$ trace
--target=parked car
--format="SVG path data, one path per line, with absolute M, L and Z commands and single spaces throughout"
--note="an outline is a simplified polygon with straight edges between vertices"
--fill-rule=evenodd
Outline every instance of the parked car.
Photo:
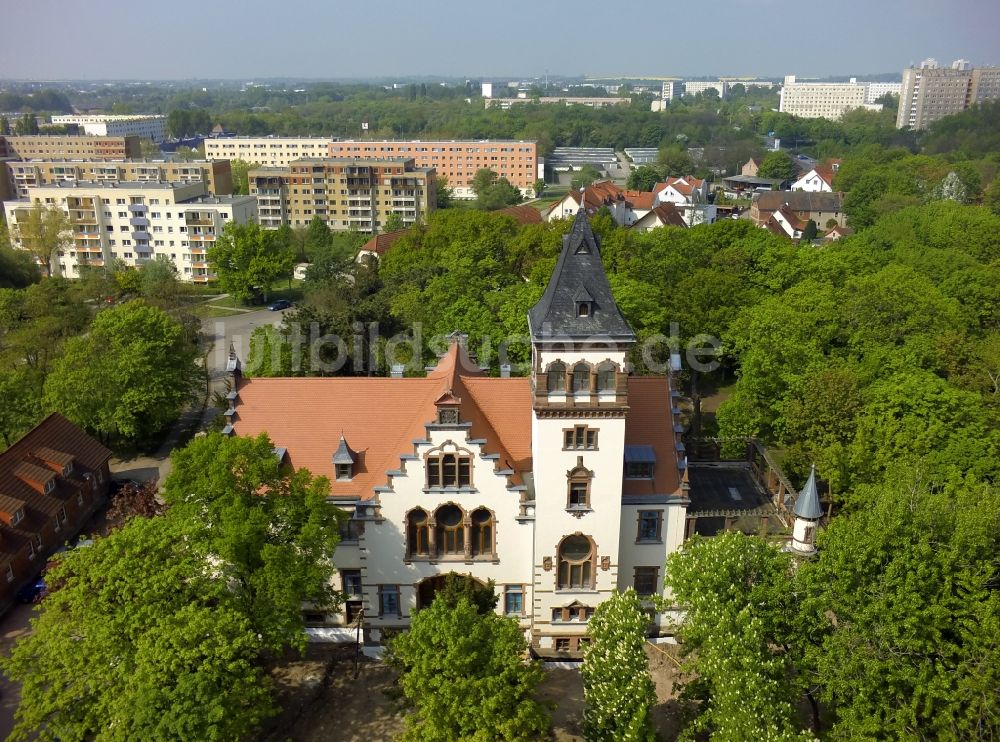
M 38 602 L 43 598 L 47 588 L 44 578 L 41 576 L 38 577 L 22 587 L 17 594 L 18 601 L 24 604 Z
M 292 307 L 292 302 L 286 299 L 280 299 L 267 306 L 268 310 L 273 311 L 278 311 L 286 309 Z

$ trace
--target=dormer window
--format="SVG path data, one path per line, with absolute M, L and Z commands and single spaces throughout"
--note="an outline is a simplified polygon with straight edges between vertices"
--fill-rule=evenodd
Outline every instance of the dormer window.
M 343 435 L 341 435 L 338 448 L 334 455 L 332 460 L 334 465 L 336 481 L 348 481 L 352 480 L 357 457 L 355 453 L 348 445 Z
M 45 494 L 49 494 L 53 492 L 55 488 L 55 483 L 54 479 L 49 479 L 45 484 L 43 490 Z
M 15 526 L 19 524 L 23 520 L 24 514 L 23 508 L 18 508 L 13 514 L 11 520 L 11 526 Z
M 575 304 L 577 317 L 589 317 L 593 315 L 594 305 L 594 299 L 592 295 L 585 286 L 581 286 L 575 291 L 573 299 Z
M 70 461 L 64 466 L 62 470 L 62 476 L 67 477 L 73 473 L 74 465 L 72 461 Z
M 589 317 L 591 314 L 591 305 L 586 302 L 579 302 L 577 305 L 577 317 Z
M 458 409 L 453 407 L 443 407 L 438 410 L 438 423 L 446 425 L 457 425 L 460 421 Z
M 625 479 L 652 479 L 654 471 L 656 458 L 652 446 L 646 445 L 626 445 L 625 450 Z

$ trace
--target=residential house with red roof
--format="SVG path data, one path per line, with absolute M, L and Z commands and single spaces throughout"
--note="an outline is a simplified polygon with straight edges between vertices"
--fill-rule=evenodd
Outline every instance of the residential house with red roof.
M 792 183 L 791 190 L 798 190 L 812 192 L 833 192 L 833 181 L 840 164 L 840 159 L 831 159 L 821 165 L 818 165 L 802 175 L 799 179 Z
M 97 508 L 105 502 L 110 481 L 109 464 L 111 451 L 60 414 L 52 413 L 0 455 L 0 595 L 0 608 L 12 603 L 19 589 L 39 575 L 49 555 L 78 533 Z
M 617 591 L 634 586 L 643 595 L 663 595 L 663 566 L 668 554 L 679 548 L 688 530 L 687 464 L 669 376 L 630 375 L 626 355 L 638 340 L 615 301 L 601 260 L 600 243 L 585 217 L 592 203 L 584 196 L 547 288 L 528 314 L 532 352 L 525 376 L 490 377 L 470 356 L 461 336 L 454 336 L 447 352 L 424 376 L 392 378 L 353 377 L 237 379 L 226 432 L 253 436 L 265 431 L 287 463 L 331 478 L 331 499 L 352 515 L 334 557 L 346 599 L 345 611 L 328 621 L 343 624 L 360 618 L 369 641 L 380 641 L 383 630 L 406 628 L 414 611 L 428 604 L 452 570 L 482 584 L 493 579 L 500 597 L 498 611 L 516 618 L 540 656 L 580 656 L 588 621 L 597 606 Z M 655 615 L 654 625 L 665 630 L 673 617 Z

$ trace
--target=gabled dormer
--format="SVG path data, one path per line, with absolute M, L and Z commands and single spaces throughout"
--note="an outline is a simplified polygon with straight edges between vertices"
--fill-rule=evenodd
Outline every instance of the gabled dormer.
M 341 435 L 338 447 L 332 458 L 334 466 L 336 481 L 350 481 L 354 477 L 357 460 L 357 455 L 349 446 L 344 436 Z
M 38 492 L 44 494 L 49 494 L 54 491 L 56 484 L 56 473 L 50 469 L 26 461 L 22 461 L 15 466 L 12 473 L 23 482 L 27 484 Z
M 455 395 L 450 388 L 435 400 L 436 414 L 435 422 L 439 425 L 459 425 L 461 422 L 460 410 L 461 398 Z

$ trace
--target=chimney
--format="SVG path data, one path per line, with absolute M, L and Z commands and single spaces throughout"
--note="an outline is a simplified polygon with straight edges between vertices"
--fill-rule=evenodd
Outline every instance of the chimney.
M 403 378 L 405 366 L 404 364 L 393 364 L 391 367 L 390 374 L 391 378 Z
M 500 374 L 501 378 L 510 378 L 511 374 L 511 364 L 502 364 L 500 367 Z

